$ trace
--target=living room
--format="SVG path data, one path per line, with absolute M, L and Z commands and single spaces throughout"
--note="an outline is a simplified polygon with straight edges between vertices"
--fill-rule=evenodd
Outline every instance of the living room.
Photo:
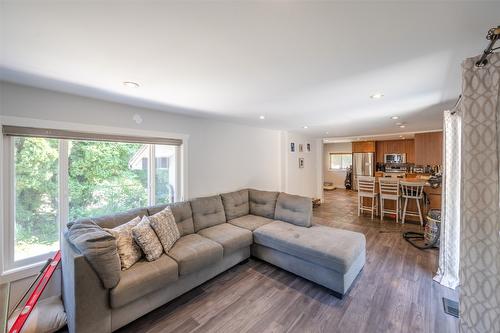
M 35 332 L 373 332 L 500 332 L 500 297 L 490 297 L 500 284 L 498 200 L 498 130 L 492 125 L 500 111 L 498 80 L 500 72 L 498 2 L 328 2 L 218 1 L 70 2 L 1 0 L 0 12 L 0 88 L 1 162 L 0 331 Z M 425 193 L 404 211 L 399 200 L 382 202 L 379 187 L 386 177 L 401 182 L 419 180 Z M 372 174 L 358 174 L 373 180 L 372 197 L 359 199 L 356 189 L 345 191 L 349 162 L 353 165 L 350 187 L 355 187 L 354 154 L 373 154 Z M 440 247 L 418 249 L 403 238 L 406 232 L 428 233 L 430 208 L 442 211 Z M 442 139 L 422 144 L 422 136 L 438 132 Z M 386 155 L 406 156 L 404 161 L 387 160 Z M 37 288 L 35 305 L 25 304 Z M 418 208 L 421 217 L 402 217 Z M 39 275 L 40 270 L 53 274 L 45 281 Z M 323 191 L 330 182 L 335 189 Z

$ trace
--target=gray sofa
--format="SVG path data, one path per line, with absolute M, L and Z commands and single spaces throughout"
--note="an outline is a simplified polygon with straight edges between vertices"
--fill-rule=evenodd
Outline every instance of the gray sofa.
M 245 260 L 251 255 L 331 289 L 337 297 L 342 297 L 347 291 L 365 263 L 365 238 L 363 234 L 312 224 L 312 199 L 283 193 L 246 189 L 170 205 L 180 232 L 181 237 L 169 252 L 153 262 L 148 262 L 143 259 L 121 273 L 118 285 L 111 289 L 104 288 L 98 276 L 81 253 L 68 240 L 67 231 L 62 242 L 63 295 L 70 332 L 112 332 Z M 162 210 L 164 205 L 137 209 L 115 215 L 90 219 L 103 228 L 111 228 L 129 221 L 137 216 L 152 215 Z

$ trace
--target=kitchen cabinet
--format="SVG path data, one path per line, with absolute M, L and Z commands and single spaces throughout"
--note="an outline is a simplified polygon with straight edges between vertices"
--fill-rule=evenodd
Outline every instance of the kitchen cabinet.
M 442 132 L 429 132 L 427 133 L 419 133 L 415 134 L 415 164 L 424 166 L 428 165 L 432 166 L 437 165 L 442 165 L 443 143 Z
M 384 154 L 393 153 L 402 153 L 406 154 L 406 163 L 415 163 L 415 156 L 414 139 L 406 139 L 404 140 L 394 140 L 376 141 L 376 161 L 379 163 L 384 163 Z
M 362 141 L 358 142 L 352 142 L 352 152 L 355 153 L 373 153 L 377 150 L 376 149 L 375 141 Z

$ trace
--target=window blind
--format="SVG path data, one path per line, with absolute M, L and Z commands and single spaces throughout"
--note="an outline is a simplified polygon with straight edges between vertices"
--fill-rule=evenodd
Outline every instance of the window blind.
M 183 144 L 181 139 L 154 137 L 145 137 L 122 135 L 107 134 L 64 130 L 27 127 L 3 125 L 2 130 L 3 134 L 9 136 L 32 137 L 40 137 L 58 139 L 80 140 L 95 141 L 121 142 L 132 143 L 153 144 L 170 145 L 179 146 Z

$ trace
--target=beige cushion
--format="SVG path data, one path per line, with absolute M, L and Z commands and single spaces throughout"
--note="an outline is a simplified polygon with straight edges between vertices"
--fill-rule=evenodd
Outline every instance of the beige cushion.
M 248 230 L 253 231 L 258 228 L 269 223 L 273 222 L 273 220 L 271 219 L 260 216 L 250 214 L 245 216 L 243 216 L 229 221 L 227 222 L 231 224 Z
M 153 229 L 151 228 L 149 220 L 147 216 L 143 216 L 141 222 L 136 226 L 132 228 L 132 232 L 135 240 L 140 247 L 144 253 L 147 260 L 152 261 L 157 259 L 161 256 L 163 252 L 163 248 L 161 243 Z
M 132 228 L 139 224 L 142 219 L 138 216 L 132 220 L 124 224 L 118 226 L 112 229 L 104 229 L 111 233 L 116 239 L 118 255 L 119 255 L 121 263 L 121 269 L 124 270 L 128 269 L 142 257 L 142 253 L 141 249 L 135 241 L 132 234 Z
M 218 243 L 197 234 L 191 234 L 182 237 L 177 241 L 168 253 L 168 255 L 176 261 L 179 267 L 179 275 L 186 275 L 197 271 L 222 259 L 223 255 L 223 247 Z
M 198 232 L 201 236 L 205 237 L 214 241 L 222 245 L 224 250 L 224 255 L 227 255 L 231 253 L 244 247 L 249 247 L 252 243 L 253 239 L 252 232 L 246 229 L 235 226 L 228 223 L 222 224 L 204 229 Z
M 166 205 L 160 205 L 148 207 L 148 215 L 153 215 L 161 211 L 166 207 L 170 207 L 174 216 L 181 236 L 194 233 L 194 227 L 192 214 L 191 203 L 188 201 L 184 202 L 171 203 Z
M 365 251 L 366 240 L 364 234 L 325 226 L 315 225 L 309 228 L 297 226 L 286 222 L 276 221 L 259 228 L 254 231 L 254 242 L 256 243 L 328 268 L 341 273 L 346 273 L 362 251 Z
M 116 287 L 110 290 L 110 297 L 111 307 L 117 308 L 127 304 L 141 297 L 157 290 L 177 280 L 178 278 L 178 267 L 176 262 L 164 253 L 159 259 L 154 262 L 150 262 L 143 260 L 138 262 L 128 270 L 122 272 L 120 282 Z
M 169 206 L 165 208 L 165 209 L 153 215 L 148 217 L 151 226 L 155 232 L 159 239 L 162 245 L 165 252 L 168 252 L 173 245 L 180 237 L 180 233 L 177 227 L 174 216 Z

